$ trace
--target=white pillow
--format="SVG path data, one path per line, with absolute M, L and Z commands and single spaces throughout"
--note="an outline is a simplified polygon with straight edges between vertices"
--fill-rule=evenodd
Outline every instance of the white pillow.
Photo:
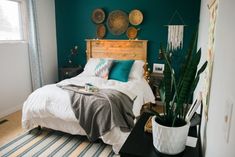
M 90 76 L 96 76 L 95 71 L 96 73 L 96 67 L 99 63 L 101 58 L 90 58 L 87 62 L 84 68 L 84 71 L 82 73 L 83 75 Z M 111 58 L 104 58 L 104 60 L 114 60 Z
M 99 58 L 90 58 L 86 64 L 84 69 L 83 74 L 89 76 L 95 76 L 95 69 L 97 65 L 99 62 Z
M 129 75 L 129 78 L 134 79 L 141 79 L 143 78 L 144 70 L 144 65 L 145 65 L 144 61 L 140 60 L 136 60 L 133 65 Z

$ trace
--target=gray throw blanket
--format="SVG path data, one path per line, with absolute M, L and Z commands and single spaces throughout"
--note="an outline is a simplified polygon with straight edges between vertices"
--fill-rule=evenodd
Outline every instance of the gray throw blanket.
M 83 87 L 72 85 L 68 85 L 64 86 L 58 86 L 64 89 L 68 90 L 69 94 L 71 98 L 71 102 L 72 108 L 79 123 L 84 130 L 87 134 L 89 139 L 93 141 L 96 140 L 114 127 L 120 127 L 122 131 L 129 131 L 133 128 L 134 124 L 134 115 L 132 112 L 133 101 L 126 95 L 118 91 L 109 89 L 101 89 L 97 92 L 89 94 L 80 94 L 82 93 L 78 90 Z

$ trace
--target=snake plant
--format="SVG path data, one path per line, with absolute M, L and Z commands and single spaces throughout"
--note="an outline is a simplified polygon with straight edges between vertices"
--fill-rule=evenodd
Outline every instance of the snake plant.
M 185 58 L 182 63 L 181 68 L 178 72 L 178 74 L 176 74 L 172 64 L 172 53 L 162 47 L 160 47 L 163 58 L 165 62 L 165 68 L 163 74 L 164 74 L 164 78 L 161 84 L 160 89 L 160 94 L 161 100 L 164 105 L 164 113 L 162 117 L 157 113 L 158 121 L 162 124 L 168 126 L 173 126 L 171 127 L 183 125 L 186 114 L 189 107 L 189 104 L 192 98 L 193 93 L 198 83 L 200 78 L 200 74 L 204 71 L 207 65 L 207 61 L 198 69 L 198 65 L 200 61 L 201 55 L 201 48 L 196 52 L 196 46 L 197 32 L 193 37 L 187 52 Z M 177 78 L 176 80 L 176 76 L 178 76 Z

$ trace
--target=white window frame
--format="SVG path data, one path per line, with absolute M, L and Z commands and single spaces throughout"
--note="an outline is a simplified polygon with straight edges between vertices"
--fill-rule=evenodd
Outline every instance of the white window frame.
M 7 1 L 12 1 L 17 2 L 19 3 L 20 19 L 20 28 L 22 35 L 22 39 L 20 40 L 0 40 L 0 44 L 2 43 L 6 44 L 4 43 L 27 43 L 28 41 L 28 24 L 27 20 L 28 18 L 27 13 L 26 0 L 9 0 Z

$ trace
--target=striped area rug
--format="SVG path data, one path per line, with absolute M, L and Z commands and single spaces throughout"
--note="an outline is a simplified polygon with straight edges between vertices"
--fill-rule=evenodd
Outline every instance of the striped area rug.
M 103 143 L 99 141 L 93 143 L 88 141 L 88 140 L 85 136 L 73 135 L 57 131 L 46 129 L 40 130 L 36 128 L 20 136 L 8 143 L 0 147 L 0 156 L 3 157 L 22 157 L 20 156 L 27 157 L 48 157 L 46 156 L 55 157 L 110 157 L 116 156 L 112 150 L 112 147 Z

